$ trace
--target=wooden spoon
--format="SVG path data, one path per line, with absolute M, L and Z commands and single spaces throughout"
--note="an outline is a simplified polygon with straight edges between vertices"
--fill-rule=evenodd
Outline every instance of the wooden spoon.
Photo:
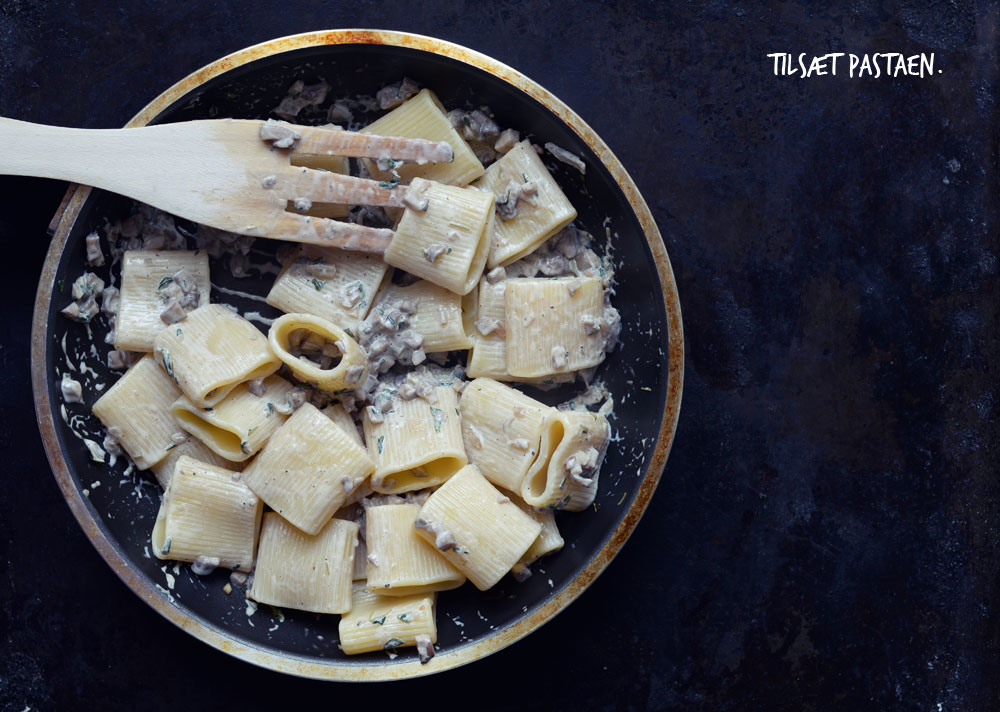
M 395 232 L 286 211 L 289 201 L 404 207 L 408 203 L 406 187 L 292 165 L 291 156 L 340 156 L 418 162 L 449 162 L 454 158 L 450 144 L 419 139 L 388 137 L 269 121 L 224 119 L 195 121 L 124 129 L 77 129 L 47 126 L 0 118 L 0 173 L 64 179 L 119 193 L 189 220 L 231 232 L 378 253 L 384 252 Z

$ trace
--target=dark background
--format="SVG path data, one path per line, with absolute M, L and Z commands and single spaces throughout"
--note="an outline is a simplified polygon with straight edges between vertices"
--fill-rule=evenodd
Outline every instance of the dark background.
M 645 195 L 661 229 L 678 279 L 687 337 L 686 384 L 676 442 L 658 491 L 627 547 L 581 599 L 526 640 L 466 668 L 411 682 L 353 686 L 292 679 L 230 659 L 173 627 L 131 593 L 94 552 L 58 492 L 37 434 L 29 385 L 28 342 L 35 287 L 47 245 L 45 228 L 65 189 L 55 181 L 0 177 L 0 274 L 6 289 L 0 333 L 0 709 L 212 709 L 225 705 L 402 704 L 440 707 L 456 687 L 467 704 L 513 710 L 986 709 L 1000 705 L 998 410 L 995 373 L 1000 275 L 997 233 L 997 8 L 994 4 L 857 2 L 839 9 L 820 4 L 470 2 L 181 2 L 88 3 L 0 0 L 0 116 L 82 127 L 119 127 L 163 88 L 226 52 L 281 35 L 333 26 L 411 30 L 464 44 L 521 70 L 571 105 L 614 150 Z M 765 54 L 773 52 L 932 52 L 942 73 L 931 78 L 775 78 Z

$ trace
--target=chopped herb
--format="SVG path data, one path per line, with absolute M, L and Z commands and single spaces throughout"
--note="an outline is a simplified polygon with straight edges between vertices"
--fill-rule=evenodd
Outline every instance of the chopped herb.
M 278 608 L 274 606 L 270 606 L 271 611 L 273 617 L 277 619 L 280 622 L 284 622 L 285 618 L 283 612 Z
M 183 335 L 183 331 L 181 328 L 177 328 L 176 331 L 176 335 L 179 336 Z
M 165 349 L 160 348 L 158 352 L 161 358 L 162 364 L 168 376 L 177 384 L 177 379 L 174 373 L 172 362 L 169 352 Z
M 399 183 L 399 179 L 394 177 L 392 181 L 380 181 L 378 186 L 384 189 L 392 189 L 396 187 Z
M 172 540 L 171 538 L 167 538 L 164 545 L 161 549 L 161 554 L 165 555 L 169 554 L 171 546 Z
M 379 307 L 378 310 L 379 315 L 384 318 L 395 328 L 397 327 L 397 323 L 392 317 L 385 313 L 383 308 Z
M 525 183 L 529 182 L 527 177 L 526 174 L 522 172 L 522 174 L 523 182 Z
M 371 618 L 370 621 L 373 624 L 379 625 L 383 625 L 385 621 L 387 615 L 383 615 L 379 618 Z
M 247 434 L 248 437 L 252 435 L 252 433 L 256 430 L 256 426 L 255 426 L 248 429 Z
M 273 403 L 269 402 L 266 405 L 266 417 L 270 417 L 275 411 L 275 407 L 274 407 Z
M 167 286 L 174 281 L 173 277 L 169 276 L 165 276 L 167 277 L 162 278 L 158 285 L 157 290 L 158 291 L 162 290 Z
M 413 619 L 412 612 L 408 611 L 397 616 L 399 620 L 407 623 L 412 622 Z
M 60 292 L 64 291 L 65 284 L 65 280 L 61 279 L 58 282 L 58 289 Z
M 444 417 L 443 412 L 440 408 L 436 408 L 431 405 L 430 411 L 434 420 L 435 433 L 436 432 L 440 433 Z
M 171 443 L 164 449 L 167 451 L 169 451 L 177 447 L 177 443 Z
M 623 493 L 621 498 L 620 499 L 617 504 L 617 506 L 621 506 L 625 499 L 627 493 Z
M 245 441 L 241 441 L 240 446 L 240 448 L 243 453 L 248 455 L 251 454 L 250 451 L 248 443 Z
M 467 555 L 469 552 L 468 548 L 458 546 L 460 547 L 454 547 L 453 551 L 458 554 L 463 554 Z
M 316 291 L 321 291 L 324 287 L 326 283 L 325 282 L 315 278 L 313 278 L 310 280 Z
M 355 338 L 355 335 L 353 331 L 349 328 L 345 328 L 344 330 L 347 334 L 353 338 Z
M 384 436 L 379 436 L 378 440 L 377 441 L 377 446 L 378 452 L 380 455 L 383 451 L 383 448 Z
M 404 641 L 398 638 L 390 638 L 383 646 L 383 650 L 390 650 L 400 646 L 405 645 Z
M 564 508 L 570 502 L 571 498 L 568 494 L 562 501 L 558 502 L 548 505 L 548 509 L 555 509 L 560 510 Z

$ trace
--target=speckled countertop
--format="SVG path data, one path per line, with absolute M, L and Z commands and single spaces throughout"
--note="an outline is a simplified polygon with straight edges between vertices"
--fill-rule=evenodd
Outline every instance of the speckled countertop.
M 456 41 L 520 69 L 567 102 L 605 139 L 631 173 L 659 222 L 678 279 L 688 342 L 685 394 L 676 441 L 660 487 L 632 539 L 602 577 L 567 611 L 519 644 L 464 669 L 422 680 L 372 687 L 338 686 L 283 677 L 228 658 L 173 627 L 134 596 L 99 558 L 66 508 L 47 466 L 32 413 L 27 342 L 36 281 L 46 248 L 45 226 L 63 194 L 63 185 L 45 180 L 0 178 L 0 233 L 8 250 L 0 266 L 8 293 L 0 322 L 0 470 L 0 634 L 0 706 L 3 710 L 185 708 L 303 699 L 391 703 L 442 694 L 446 686 L 490 691 L 495 708 L 516 710 L 990 709 L 1000 704 L 998 415 L 996 357 L 1000 287 L 997 227 L 997 6 L 938 2 L 822 4 L 676 3 L 428 2 L 403 7 L 371 2 L 275 5 L 263 2 L 105 3 L 101 12 L 52 0 L 0 1 L 0 115 L 84 127 L 118 127 L 165 86 L 224 53 L 276 36 L 332 26 L 404 29 Z M 934 53 L 940 74 L 927 78 L 774 77 L 766 53 Z

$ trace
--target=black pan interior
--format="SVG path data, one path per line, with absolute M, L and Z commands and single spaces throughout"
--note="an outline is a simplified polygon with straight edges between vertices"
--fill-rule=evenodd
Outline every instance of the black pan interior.
M 578 224 L 601 239 L 607 226 L 618 280 L 614 301 L 623 319 L 622 344 L 598 371 L 616 397 L 612 424 L 615 438 L 604 463 L 596 506 L 582 513 L 560 513 L 557 520 L 567 543 L 565 550 L 534 565 L 534 576 L 520 584 L 508 576 L 490 592 L 477 592 L 470 584 L 438 596 L 439 652 L 444 653 L 482 639 L 528 615 L 569 584 L 605 543 L 625 515 L 639 486 L 658 435 L 665 402 L 667 375 L 667 330 L 659 280 L 644 235 L 622 191 L 591 150 L 555 114 L 505 81 L 458 61 L 412 49 L 375 45 L 337 45 L 297 50 L 252 62 L 219 76 L 170 106 L 154 122 L 228 117 L 265 119 L 297 78 L 311 83 L 323 78 L 333 87 L 322 111 L 303 112 L 302 123 L 322 123 L 325 107 L 338 97 L 371 94 L 384 85 L 407 76 L 434 90 L 447 108 L 489 106 L 501 127 L 515 127 L 540 145 L 549 140 L 585 158 L 586 176 L 546 155 L 545 161 L 579 212 Z M 133 210 L 131 200 L 95 190 L 74 224 L 58 268 L 49 318 L 46 364 L 59 439 L 75 484 L 84 491 L 94 519 L 139 576 L 148 578 L 170 602 L 219 632 L 253 646 L 292 657 L 335 660 L 354 665 L 392 664 L 385 654 L 345 657 L 336 646 L 338 616 L 322 616 L 290 610 L 261 609 L 249 617 L 241 592 L 225 595 L 226 571 L 198 578 L 184 565 L 168 565 L 149 555 L 149 537 L 159 500 L 159 488 L 149 472 L 126 472 L 123 462 L 112 468 L 94 463 L 78 434 L 101 442 L 101 427 L 89 408 L 118 375 L 104 367 L 106 326 L 101 319 L 88 327 L 70 322 L 57 312 L 70 301 L 69 286 L 86 269 L 84 236 Z M 213 284 L 232 290 L 265 296 L 275 275 L 256 272 L 237 280 L 213 261 Z M 78 369 L 69 373 L 84 384 L 85 403 L 63 405 L 58 382 L 70 363 Z M 266 304 L 213 289 L 213 299 L 272 318 L 280 314 Z M 276 242 L 257 240 L 252 257 L 254 263 L 272 262 Z M 530 395 L 552 404 L 566 399 L 574 389 L 545 393 L 529 388 Z M 107 281 L 107 267 L 94 270 Z M 413 651 L 403 651 L 399 660 L 410 659 Z M 588 107 L 574 107 L 585 119 Z M 89 367 L 80 373 L 80 359 Z M 366 122 L 379 114 L 359 117 Z

